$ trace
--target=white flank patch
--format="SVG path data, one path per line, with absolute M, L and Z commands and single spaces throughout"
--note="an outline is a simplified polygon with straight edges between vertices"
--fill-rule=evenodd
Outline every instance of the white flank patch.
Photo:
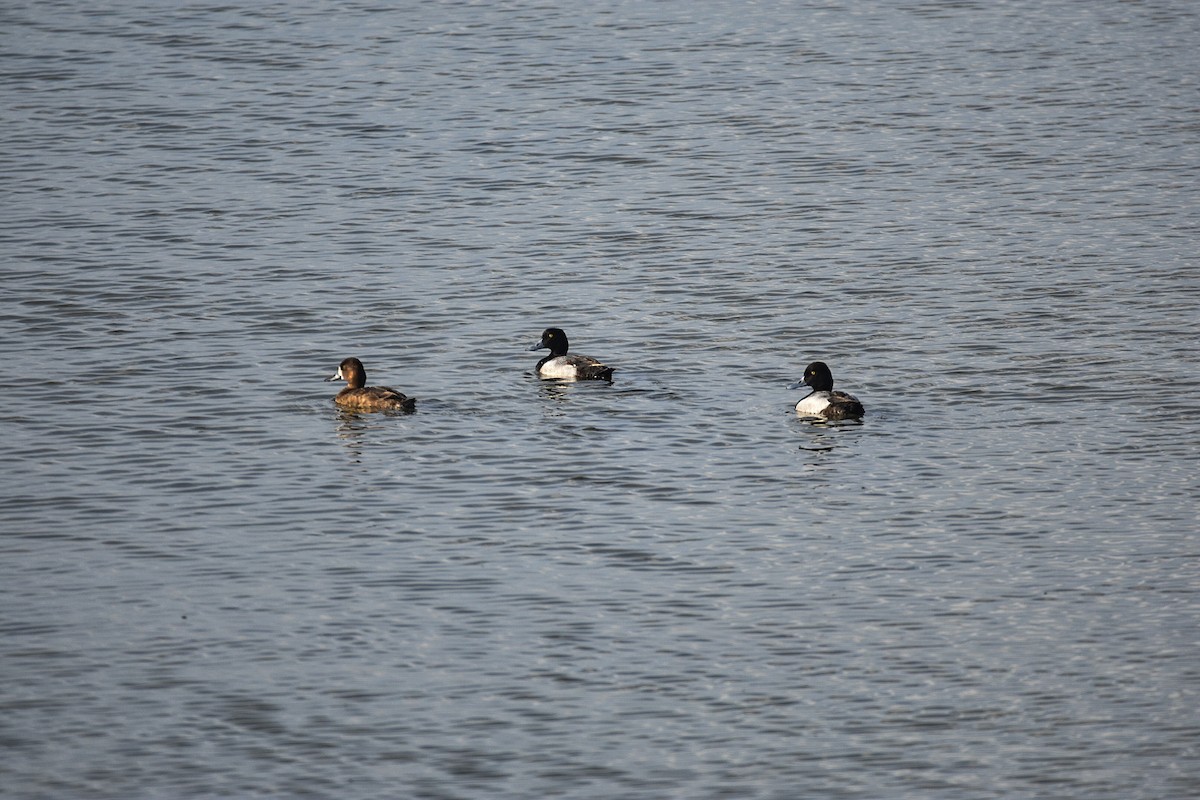
M 799 413 L 813 415 L 820 415 L 830 404 L 829 395 L 825 392 L 815 392 L 796 403 L 795 410 Z
M 539 373 L 542 377 L 555 378 L 565 378 L 572 379 L 577 377 L 577 371 L 576 366 L 569 361 L 567 357 L 563 356 L 559 356 L 552 359 L 542 366 Z

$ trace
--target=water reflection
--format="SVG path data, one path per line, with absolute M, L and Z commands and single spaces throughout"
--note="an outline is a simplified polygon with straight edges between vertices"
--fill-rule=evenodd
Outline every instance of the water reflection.
M 362 458 L 366 446 L 376 433 L 391 429 L 397 422 L 396 417 L 408 417 L 416 412 L 409 410 L 386 410 L 371 412 L 362 412 L 340 408 L 334 408 L 335 433 L 353 460 L 357 462 Z
M 573 394 L 581 392 L 604 391 L 613 386 L 612 381 L 564 379 L 533 378 L 539 382 L 539 392 L 545 399 L 560 403 L 564 403 L 570 399 Z
M 811 438 L 809 442 L 799 445 L 800 450 L 815 452 L 828 452 L 847 443 L 846 435 L 864 427 L 863 419 L 832 420 L 795 414 L 795 425 L 802 426 L 801 430 L 807 432 Z
M 550 380 L 535 378 L 539 383 L 539 394 L 546 399 L 558 403 L 565 403 L 569 398 L 571 387 L 575 382 L 561 379 Z

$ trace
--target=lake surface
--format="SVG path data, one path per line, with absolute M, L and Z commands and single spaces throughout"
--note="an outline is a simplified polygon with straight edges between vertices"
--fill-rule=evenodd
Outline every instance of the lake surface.
M 16 798 L 1179 798 L 1200 796 L 1200 503 L 1200 7 L 1192 2 L 451 3 L 94 4 L 11 2 L 4 7 L 0 336 L 5 360 L 0 555 L 0 795 Z M 528 346 L 551 324 L 618 369 L 613 383 L 538 381 Z M 326 378 L 347 355 L 363 359 L 370 379 L 419 397 L 414 415 L 341 413 Z M 817 424 L 792 412 L 801 393 L 784 389 L 817 359 L 868 408 L 861 423 Z

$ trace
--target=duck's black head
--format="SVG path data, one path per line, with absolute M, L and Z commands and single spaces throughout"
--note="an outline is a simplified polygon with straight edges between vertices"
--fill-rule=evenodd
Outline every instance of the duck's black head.
M 815 391 L 832 391 L 833 387 L 833 380 L 831 372 L 829 368 L 824 362 L 818 361 L 809 364 L 804 371 L 804 375 L 800 383 L 808 386 Z
M 565 333 L 562 329 L 552 327 L 544 330 L 541 335 L 540 341 L 527 349 L 531 350 L 550 349 L 552 356 L 565 355 L 568 351 L 569 345 L 567 337 Z

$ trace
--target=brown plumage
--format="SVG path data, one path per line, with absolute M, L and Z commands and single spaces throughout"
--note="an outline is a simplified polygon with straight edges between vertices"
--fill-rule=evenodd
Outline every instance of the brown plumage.
M 334 403 L 344 408 L 363 411 L 386 410 L 413 411 L 417 400 L 389 387 L 366 387 L 366 371 L 360 359 L 351 357 L 343 360 L 340 364 L 337 372 L 325 381 L 345 380 L 348 384 L 333 399 Z

